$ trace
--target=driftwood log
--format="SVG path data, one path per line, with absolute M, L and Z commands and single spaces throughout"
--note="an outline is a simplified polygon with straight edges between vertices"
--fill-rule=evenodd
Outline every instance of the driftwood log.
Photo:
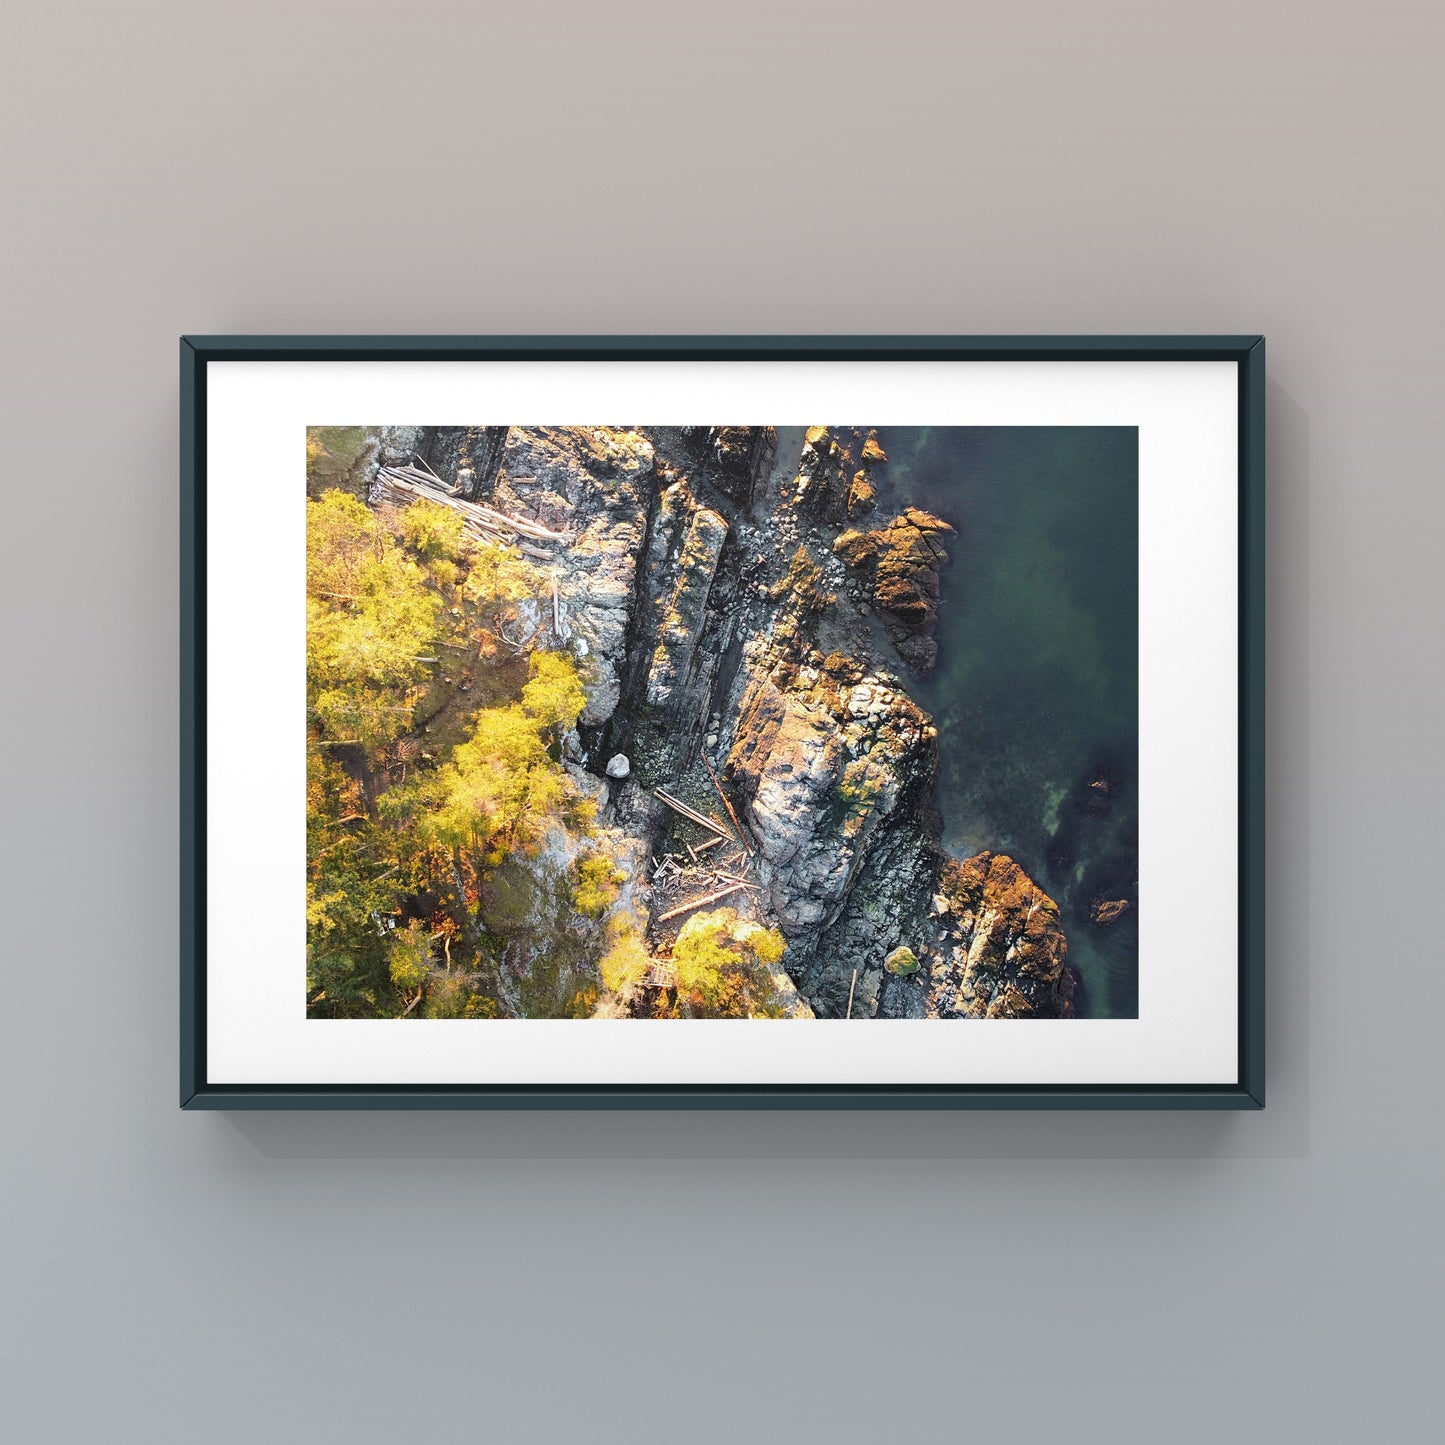
M 657 798 L 678 813 L 701 826 L 717 836 L 720 840 L 735 843 L 739 842 L 723 824 L 702 814 L 659 788 L 653 791 Z
M 485 540 L 498 539 L 516 542 L 531 555 L 550 561 L 552 556 L 517 539 L 528 539 L 532 542 L 560 543 L 570 540 L 571 534 L 553 530 L 533 520 L 509 514 L 484 504 L 466 500 L 453 488 L 449 488 L 433 473 L 412 465 L 379 468 L 371 490 L 371 501 L 403 506 L 423 498 L 461 513 L 467 529 Z
M 714 892 L 691 899 L 659 915 L 658 922 L 664 922 L 685 913 L 719 900 L 751 885 L 738 881 Z

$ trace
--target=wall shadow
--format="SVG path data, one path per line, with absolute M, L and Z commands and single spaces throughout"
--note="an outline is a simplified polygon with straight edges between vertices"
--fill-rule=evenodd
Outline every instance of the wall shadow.
M 1310 763 L 1310 421 L 1304 409 L 1272 379 L 1268 382 L 1267 517 L 1267 814 L 1268 1106 L 1264 1113 L 1001 1113 L 740 1111 L 456 1113 L 378 1112 L 225 1113 L 195 1120 L 223 1145 L 227 1138 L 267 1160 L 790 1160 L 1151 1159 L 1302 1158 L 1309 1154 Z

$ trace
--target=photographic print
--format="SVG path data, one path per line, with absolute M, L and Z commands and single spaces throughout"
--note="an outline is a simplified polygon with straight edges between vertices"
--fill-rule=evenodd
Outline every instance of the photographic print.
M 857 414 L 804 427 L 737 424 L 566 426 L 309 425 L 294 484 L 306 501 L 306 647 L 306 965 L 293 984 L 310 1020 L 544 1020 L 965 1021 L 1135 1019 L 1139 988 L 1139 556 L 1138 428 L 1131 426 L 879 426 Z
M 181 1096 L 193 1108 L 1257 1108 L 1263 1105 L 1263 339 L 1258 337 L 195 337 L 181 339 Z

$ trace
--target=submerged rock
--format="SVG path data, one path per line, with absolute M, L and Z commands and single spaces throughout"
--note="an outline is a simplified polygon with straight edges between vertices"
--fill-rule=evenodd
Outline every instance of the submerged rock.
M 860 517 L 872 511 L 877 504 L 877 493 L 866 473 L 860 470 L 854 477 L 848 493 L 846 508 L 849 519 Z
M 1113 923 L 1129 909 L 1130 904 L 1128 899 L 1101 900 L 1093 906 L 1091 912 L 1092 921 L 1101 926 L 1107 926 Z

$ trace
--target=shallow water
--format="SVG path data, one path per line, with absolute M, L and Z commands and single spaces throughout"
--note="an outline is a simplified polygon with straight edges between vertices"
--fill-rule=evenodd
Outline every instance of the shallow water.
M 1071 962 L 1084 981 L 1074 1001 L 1080 1017 L 1137 1016 L 1137 624 L 1138 620 L 1137 431 L 1132 428 L 880 428 L 889 464 L 880 470 L 881 510 L 913 503 L 953 524 L 939 623 L 940 660 L 932 677 L 909 688 L 939 725 L 941 766 L 937 799 L 948 850 L 961 858 L 985 848 L 1011 854 L 1061 905 Z M 1107 928 L 1091 922 L 1090 903 L 1105 897 L 1130 899 L 1129 911 Z

